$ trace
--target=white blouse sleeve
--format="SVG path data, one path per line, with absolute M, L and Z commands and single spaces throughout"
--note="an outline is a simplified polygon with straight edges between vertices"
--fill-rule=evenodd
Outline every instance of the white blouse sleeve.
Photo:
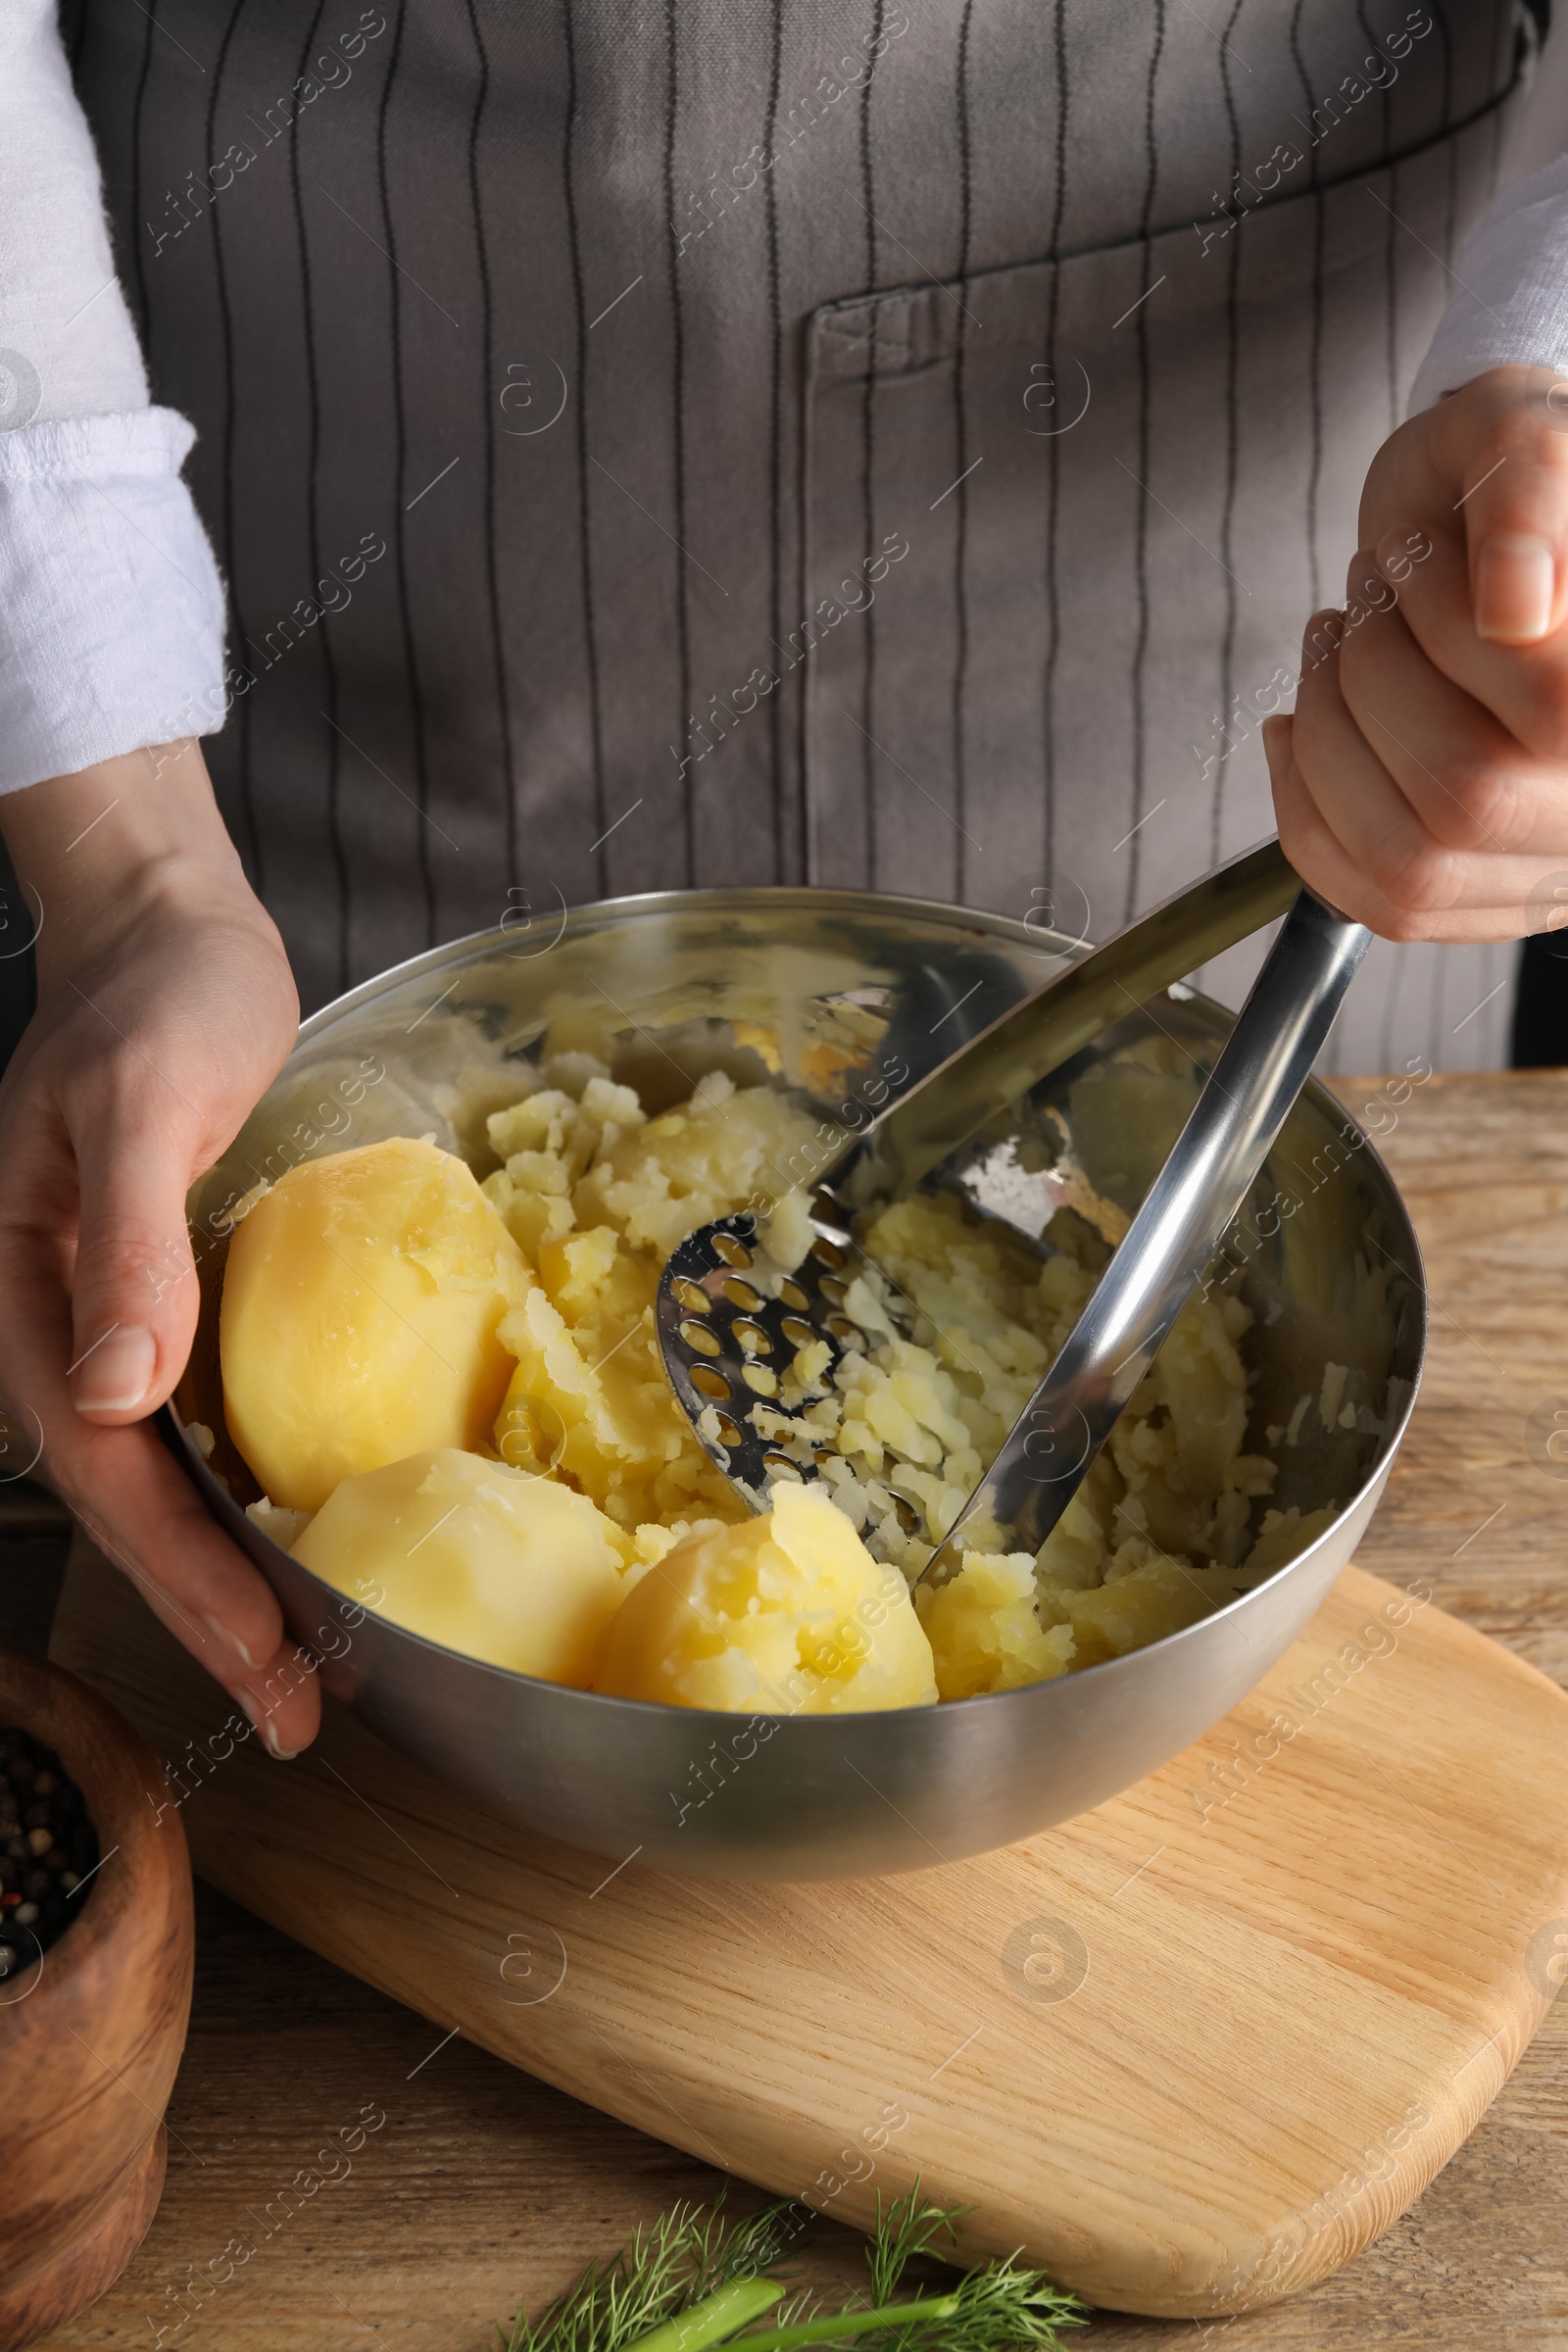
M 1504 192 L 1480 220 L 1457 256 L 1450 300 L 1412 388 L 1406 415 L 1413 416 L 1493 367 L 1528 363 L 1553 368 L 1568 378 L 1568 154 Z
M 195 437 L 191 425 L 171 411 L 151 407 L 135 331 L 114 269 L 92 138 L 71 83 L 52 0 L 0 0 L 0 794 L 121 753 L 220 727 L 223 714 L 223 593 L 211 548 L 179 470 Z

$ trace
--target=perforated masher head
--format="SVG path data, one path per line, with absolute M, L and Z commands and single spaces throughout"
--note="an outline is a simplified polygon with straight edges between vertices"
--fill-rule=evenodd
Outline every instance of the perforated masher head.
M 814 1238 L 807 1257 L 792 1271 L 775 1264 L 760 1243 L 756 1216 L 747 1211 L 715 1221 L 685 1238 L 665 1264 L 656 1300 L 656 1323 L 669 1379 L 709 1457 L 737 1484 L 758 1511 L 770 1509 L 769 1487 L 778 1477 L 811 1477 L 823 1451 L 803 1417 L 829 1385 L 847 1347 L 864 1343 L 844 1310 L 856 1246 L 847 1227 L 825 1212 L 832 1197 L 818 1195 L 811 1219 Z M 800 1350 L 819 1343 L 825 1351 L 808 1394 L 788 1378 Z

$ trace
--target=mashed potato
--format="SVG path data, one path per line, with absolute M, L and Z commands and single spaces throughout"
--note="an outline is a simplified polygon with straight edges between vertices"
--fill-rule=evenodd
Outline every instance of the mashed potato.
M 1234 1597 L 1238 1582 L 1282 1563 L 1334 1517 L 1330 1510 L 1249 1546 L 1252 1499 L 1273 1490 L 1275 1462 L 1244 1450 L 1249 1382 L 1239 1346 L 1252 1318 L 1242 1300 L 1219 1291 L 1190 1302 L 1039 1557 L 977 1548 L 948 1585 L 916 1593 L 945 1700 L 1007 1689 L 1102 1661 L 1177 1631 Z M 803 1462 L 810 1443 L 832 1446 L 821 1475 L 873 1550 L 916 1578 L 1025 1406 L 1092 1293 L 1103 1255 L 1080 1218 L 1058 1214 L 1046 1238 L 1059 1247 L 1044 1265 L 1024 1241 L 997 1222 L 969 1223 L 956 1198 L 919 1195 L 886 1209 L 864 1236 L 869 1263 L 851 1286 L 846 1310 L 866 1330 L 868 1351 L 842 1359 L 834 1391 L 819 1394 L 805 1417 L 807 1434 L 763 1406 L 755 1418 Z
M 758 1191 L 780 1188 L 772 1165 L 804 1132 L 799 1114 L 766 1085 L 742 1089 L 715 1072 L 682 1107 L 647 1121 L 635 1095 L 580 1054 L 567 1073 L 579 1091 L 550 1085 L 488 1120 L 489 1140 L 505 1164 L 482 1189 L 538 1270 L 539 1284 L 504 1321 L 499 1336 L 517 1363 L 495 1432 L 503 1459 L 566 1478 L 626 1529 L 700 1515 L 733 1522 L 748 1516 L 745 1503 L 696 1441 L 664 1375 L 654 1324 L 654 1301 L 664 1258 L 688 1231 L 743 1207 Z
M 279 1413 L 253 1371 L 230 1388 L 230 1298 L 224 1296 L 224 1375 L 231 1429 L 274 1503 L 323 1511 L 293 1546 L 305 1563 L 391 1555 L 396 1538 L 376 1517 L 394 1504 L 404 1525 L 416 1467 L 384 1449 L 394 1429 L 416 1431 L 401 1450 L 428 1464 L 444 1446 L 520 1474 L 519 1491 L 574 1505 L 569 1559 L 602 1545 L 594 1607 L 609 1598 L 597 1687 L 625 1695 L 757 1711 L 918 1704 L 994 1692 L 1085 1667 L 1181 1630 L 1294 1555 L 1335 1515 L 1268 1512 L 1253 1544 L 1253 1506 L 1274 1489 L 1274 1460 L 1247 1449 L 1249 1308 L 1222 1289 L 1190 1303 L 1039 1557 L 978 1546 L 941 1590 L 912 1586 L 1073 1327 L 1109 1250 L 1070 1208 L 1048 1228 L 1046 1261 L 1021 1238 L 939 1193 L 897 1201 L 874 1221 L 844 1306 L 858 1334 L 828 1380 L 826 1348 L 803 1348 L 785 1379 L 784 1400 L 805 1404 L 805 1426 L 760 1403 L 753 1418 L 803 1468 L 825 1446 L 814 1485 L 777 1487 L 771 1518 L 755 1519 L 688 1427 L 664 1377 L 653 1318 L 659 1277 L 668 1251 L 693 1228 L 764 1199 L 781 1202 L 763 1233 L 780 1264 L 797 1264 L 810 1235 L 786 1173 L 813 1127 L 780 1093 L 711 1074 L 678 1106 L 653 1118 L 593 1052 L 548 1053 L 530 1093 L 486 1120 L 498 1167 L 478 1191 L 463 1162 L 445 1160 L 452 1206 L 471 1239 L 475 1202 L 513 1253 L 454 1287 L 440 1247 L 411 1250 L 402 1208 L 379 1244 L 399 1281 L 436 1264 L 471 1321 L 468 1385 L 441 1397 L 442 1429 L 389 1396 L 358 1336 L 367 1307 L 315 1253 L 320 1299 L 286 1251 L 288 1329 L 311 1337 L 310 1376 Z M 487 1601 L 464 1584 L 462 1518 L 398 1587 L 416 1629 L 508 1663 L 542 1591 L 538 1567 L 508 1566 L 511 1540 L 471 1522 Z M 234 1331 L 265 1328 L 269 1265 L 252 1240 L 243 1252 Z M 901 1598 L 862 1652 L 838 1641 L 891 1566 Z M 302 1166 L 238 1230 L 234 1250 L 296 1178 L 318 1183 L 318 1213 L 336 1200 L 332 1172 L 370 1152 Z M 351 1351 L 340 1376 L 329 1348 L 352 1298 Z M 585 1633 L 563 1678 L 580 1680 L 591 1643 Z M 509 1505 L 509 1519 L 546 1520 L 536 1501 Z M 351 1475 L 393 1462 L 382 1488 Z M 410 1144 L 376 1151 L 441 1154 Z M 482 1394 L 494 1425 L 474 1418 Z

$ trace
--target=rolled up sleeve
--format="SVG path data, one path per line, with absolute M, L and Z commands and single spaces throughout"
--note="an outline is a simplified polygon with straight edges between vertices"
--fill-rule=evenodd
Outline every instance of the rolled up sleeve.
M 132 319 L 115 271 L 91 132 L 74 91 L 52 0 L 0 0 L 0 794 L 124 753 L 222 725 L 224 598 L 213 553 L 180 470 L 194 439 L 193 427 L 173 412 L 152 406 Z
M 1407 414 L 1412 416 L 1489 369 L 1505 364 L 1549 367 L 1568 378 L 1568 154 L 1507 191 L 1481 220 L 1458 255 L 1451 297 L 1410 392 Z
M 0 434 L 0 793 L 79 769 L 115 755 L 216 729 L 223 722 L 224 600 L 216 562 L 179 470 L 195 437 L 190 423 L 170 410 L 150 407 L 128 413 L 37 422 Z

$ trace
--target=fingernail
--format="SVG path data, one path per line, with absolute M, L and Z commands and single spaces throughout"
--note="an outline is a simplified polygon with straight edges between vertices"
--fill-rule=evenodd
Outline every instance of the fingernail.
M 1292 742 L 1292 720 L 1287 714 L 1274 714 L 1264 720 L 1260 730 L 1266 762 L 1272 779 L 1278 767 L 1289 764 Z
M 1338 650 L 1345 634 L 1345 614 L 1335 608 L 1322 608 L 1310 615 L 1303 637 L 1303 658 L 1314 667 Z
M 1382 584 L 1383 577 L 1376 550 L 1369 546 L 1358 549 L 1348 568 L 1347 589 L 1348 600 L 1366 592 L 1374 586 Z
M 293 1760 L 300 1751 L 286 1748 L 280 1744 L 275 1727 L 270 1714 L 263 1709 L 251 1693 L 241 1689 L 236 1694 L 242 1708 L 262 1738 L 270 1755 L 277 1760 Z
M 1392 576 L 1390 567 L 1402 563 L 1407 566 L 1409 561 L 1403 546 L 1403 534 L 1396 531 L 1389 531 L 1376 545 L 1374 560 L 1378 570 L 1386 577 Z
M 79 1358 L 75 1378 L 74 1404 L 79 1412 L 126 1411 L 140 1405 L 152 1382 L 157 1356 L 156 1341 L 148 1329 L 113 1325 L 110 1330 Z
M 1483 542 L 1477 557 L 1475 604 L 1477 633 L 1485 640 L 1518 643 L 1538 642 L 1546 636 L 1551 624 L 1555 588 L 1555 555 L 1550 543 L 1536 535 L 1501 532 Z
M 237 1653 L 247 1666 L 255 1668 L 265 1663 L 264 1659 L 254 1654 L 233 1629 L 215 1616 L 209 1614 L 204 1616 L 203 1621 L 215 1639 Z

